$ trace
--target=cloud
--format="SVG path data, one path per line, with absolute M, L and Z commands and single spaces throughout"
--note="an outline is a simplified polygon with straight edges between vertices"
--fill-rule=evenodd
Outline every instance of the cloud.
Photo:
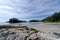
M 24 19 L 24 20 L 30 20 L 30 19 L 42 19 L 53 14 L 54 12 L 60 11 L 60 0 L 0 0 L 0 21 L 3 18 L 4 19 L 7 20 L 8 18 L 15 17 L 20 19 Z M 4 15 L 4 17 L 3 16 Z M 5 18 L 4 18 L 5 17 Z
M 10 0 L 0 0 L 0 2 L 3 2 L 8 1 Z
M 0 8 L 7 9 L 14 9 L 12 7 L 8 6 L 1 6 L 0 4 Z
M 47 14 L 53 14 L 53 12 L 57 12 L 57 11 L 60 11 L 59 8 L 60 7 L 60 4 L 58 4 L 58 0 L 54 0 L 53 2 L 52 0 L 34 0 L 32 3 L 27 2 L 26 6 L 23 7 L 22 9 L 23 9 L 24 12 L 26 12 L 27 15 L 28 13 L 31 14 L 32 16 L 34 15 L 34 16 L 36 16 L 35 14 L 40 15 L 41 16 L 41 14 L 44 14 L 42 16 L 45 15 L 46 12 L 46 16 Z M 50 13 L 50 12 L 52 12 Z M 58 5 L 57 4 L 58 4 Z

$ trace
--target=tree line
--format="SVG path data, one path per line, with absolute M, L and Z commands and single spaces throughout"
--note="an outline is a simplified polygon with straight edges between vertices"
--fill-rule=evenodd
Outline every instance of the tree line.
M 55 12 L 53 15 L 43 19 L 42 21 L 45 22 L 60 22 L 60 12 Z

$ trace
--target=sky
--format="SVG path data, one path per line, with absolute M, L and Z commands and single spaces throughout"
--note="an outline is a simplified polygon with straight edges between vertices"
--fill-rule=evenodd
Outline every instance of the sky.
M 53 12 L 59 12 L 60 10 L 60 0 L 0 0 L 0 22 L 3 22 L 9 20 L 11 18 L 17 18 L 21 20 L 31 20 L 32 19 L 41 20 L 47 17 L 52 15 L 53 14 L 55 13 Z

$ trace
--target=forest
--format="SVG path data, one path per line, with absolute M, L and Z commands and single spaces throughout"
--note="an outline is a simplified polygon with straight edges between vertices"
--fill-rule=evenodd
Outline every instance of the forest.
M 42 21 L 45 22 L 60 22 L 60 12 L 55 12 L 53 15 L 43 19 Z

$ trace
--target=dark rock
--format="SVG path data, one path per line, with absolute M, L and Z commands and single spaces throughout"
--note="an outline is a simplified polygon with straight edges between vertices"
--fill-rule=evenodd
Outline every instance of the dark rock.
M 15 34 L 15 32 L 10 33 L 13 34 Z
M 52 33 L 57 36 L 58 39 L 60 37 L 60 33 Z

